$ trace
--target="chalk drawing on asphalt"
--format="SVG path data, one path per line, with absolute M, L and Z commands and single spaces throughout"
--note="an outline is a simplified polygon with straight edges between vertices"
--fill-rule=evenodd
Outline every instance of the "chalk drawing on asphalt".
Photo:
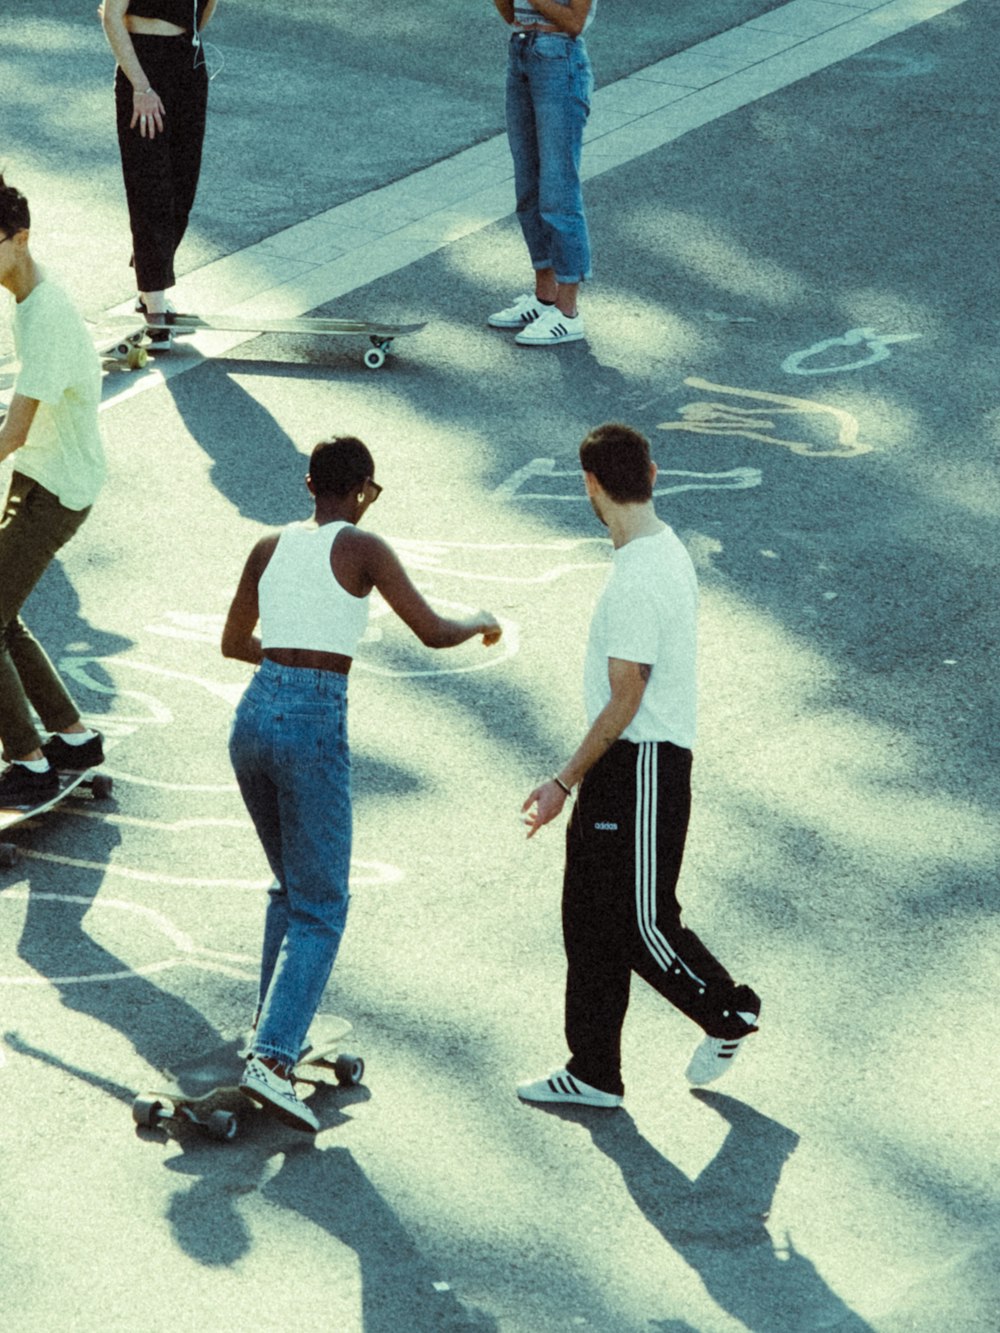
M 519 500 L 538 500 L 588 502 L 579 466 L 571 467 L 557 466 L 556 460 L 549 458 L 536 458 L 517 470 L 492 493 L 499 498 L 511 498 L 516 495 Z M 666 496 L 694 490 L 743 490 L 760 486 L 763 474 L 757 468 L 737 467 L 727 471 L 705 472 L 662 469 L 658 471 L 654 496 Z M 557 483 L 571 477 L 575 483 L 572 490 L 560 491 Z M 546 480 L 556 484 L 546 487 Z
M 894 334 L 880 335 L 875 328 L 866 326 L 849 330 L 842 336 L 825 339 L 803 350 L 794 352 L 782 362 L 782 369 L 785 373 L 805 376 L 837 374 L 861 369 L 888 359 L 891 354 L 890 348 L 893 344 L 920 339 L 921 334 Z M 853 359 L 836 361 L 832 364 L 808 364 L 828 355 L 834 349 L 850 349 Z
M 727 399 L 743 399 L 758 406 L 737 405 L 728 401 L 700 400 L 684 405 L 680 410 L 680 420 L 659 423 L 656 429 L 705 435 L 742 437 L 785 448 L 798 455 L 816 458 L 850 458 L 871 452 L 874 446 L 860 439 L 860 427 L 856 417 L 844 409 L 807 399 L 716 384 L 698 377 L 688 377 L 684 382 L 688 387 Z M 833 431 L 834 441 L 787 438 L 779 433 L 779 424 L 785 427 L 787 418 L 799 418 L 822 433 L 823 429 Z M 797 434 L 794 420 L 787 425 Z
M 160 958 L 111 972 L 98 974 L 51 976 L 34 973 L 23 975 L 0 975 L 0 986 L 52 986 L 128 980 L 140 975 L 147 976 L 186 966 L 248 981 L 256 981 L 260 970 L 255 959 L 241 954 L 211 949 L 199 945 L 162 913 L 140 904 L 113 898 L 7 889 L 0 891 L 0 907 L 10 903 L 30 903 L 33 910 L 41 903 L 59 904 L 85 908 L 89 912 L 118 912 L 132 918 L 132 924 L 141 923 L 163 938 L 168 946 Z
M 589 560 L 579 558 L 595 548 L 605 549 L 609 545 L 606 537 L 571 538 L 535 543 L 474 543 L 413 539 L 391 539 L 410 573 L 426 573 L 467 581 L 526 586 L 547 584 L 574 573 L 596 569 L 607 570 L 606 559 Z M 529 565 L 527 572 L 516 572 L 525 562 Z
M 99 874 L 104 877 L 124 879 L 136 883 L 154 884 L 174 888 L 230 889 L 259 891 L 267 889 L 273 881 L 270 876 L 251 879 L 230 877 L 210 878 L 198 876 L 180 876 L 154 870 L 148 870 L 111 862 L 76 858 L 21 846 L 20 855 L 22 859 L 33 860 Z M 398 866 L 379 861 L 351 859 L 350 882 L 352 888 L 380 886 L 397 883 L 404 877 L 404 873 Z

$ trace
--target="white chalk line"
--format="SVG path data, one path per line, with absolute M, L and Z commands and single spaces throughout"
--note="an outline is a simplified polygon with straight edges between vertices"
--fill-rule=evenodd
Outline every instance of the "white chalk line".
M 23 858 L 124 879 L 138 883 L 148 883 L 180 888 L 233 889 L 259 891 L 269 888 L 273 881 L 272 877 L 256 880 L 229 878 L 208 878 L 185 876 L 172 876 L 159 872 L 142 870 L 109 862 L 93 861 L 22 847 L 19 854 Z M 383 886 L 400 882 L 404 877 L 404 872 L 393 864 L 370 860 L 351 862 L 350 882 L 352 888 Z
M 154 909 L 121 899 L 7 889 L 0 891 L 0 901 L 14 901 L 34 904 L 46 902 L 85 907 L 87 911 L 114 910 L 140 918 L 159 932 L 172 944 L 176 952 L 172 957 L 127 969 L 85 975 L 45 976 L 0 976 L 0 985 L 21 987 L 81 984 L 132 979 L 164 972 L 180 966 L 189 966 L 246 981 L 255 981 L 258 971 L 257 960 L 241 954 L 211 949 L 199 945 L 164 915 Z

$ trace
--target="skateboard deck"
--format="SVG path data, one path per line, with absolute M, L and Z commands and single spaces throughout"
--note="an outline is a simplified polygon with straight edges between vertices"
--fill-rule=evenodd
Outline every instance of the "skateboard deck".
M 241 1118 L 260 1112 L 254 1102 L 238 1088 L 243 1073 L 249 1040 L 245 1035 L 233 1039 L 224 1046 L 165 1071 L 165 1081 L 158 1090 L 140 1093 L 133 1102 L 132 1115 L 136 1125 L 146 1128 L 188 1124 L 196 1126 L 213 1138 L 228 1141 L 237 1137 Z M 350 1022 L 339 1017 L 322 1016 L 315 1019 L 294 1072 L 296 1080 L 317 1085 L 328 1082 L 323 1074 L 331 1074 L 340 1087 L 360 1085 L 364 1075 L 364 1061 L 358 1056 L 340 1052 L 340 1042 L 353 1030 Z
M 87 788 L 95 800 L 106 800 L 112 792 L 112 778 L 93 769 L 73 773 L 59 772 L 59 791 L 40 802 L 4 808 L 0 806 L 0 834 L 52 809 L 80 788 Z M 0 840 L 0 868 L 10 869 L 17 863 L 21 849 L 15 844 Z
M 130 355 L 145 352 L 147 330 L 167 326 L 176 338 L 203 331 L 233 332 L 260 334 L 336 336 L 367 336 L 372 345 L 363 357 L 364 364 L 371 369 L 381 368 L 391 351 L 393 340 L 399 336 L 420 331 L 427 326 L 425 322 L 402 324 L 376 323 L 351 319 L 315 317 L 310 316 L 287 319 L 264 319 L 251 316 L 198 315 L 176 311 L 163 324 L 151 317 L 144 323 L 131 316 L 108 317 L 100 323 L 110 330 L 118 327 L 123 330 L 116 343 L 112 341 L 110 355 L 128 364 Z

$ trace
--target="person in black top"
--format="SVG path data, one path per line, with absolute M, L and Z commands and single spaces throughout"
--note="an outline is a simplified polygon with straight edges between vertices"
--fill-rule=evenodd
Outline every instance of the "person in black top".
M 104 30 L 118 63 L 115 82 L 117 129 L 132 236 L 132 261 L 139 291 L 137 310 L 149 317 L 153 350 L 170 348 L 169 324 L 167 291 L 175 282 L 174 257 L 185 232 L 198 185 L 206 120 L 208 77 L 201 45 L 201 34 L 215 11 L 217 0 L 104 0 L 100 11 Z

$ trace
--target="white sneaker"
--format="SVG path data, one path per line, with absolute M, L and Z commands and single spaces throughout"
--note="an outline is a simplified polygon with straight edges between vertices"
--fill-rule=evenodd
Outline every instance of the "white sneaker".
M 241 1091 L 293 1128 L 308 1132 L 316 1132 L 319 1128 L 318 1119 L 309 1107 L 296 1094 L 293 1079 L 282 1077 L 268 1067 L 256 1056 L 250 1056 L 240 1083 Z
M 552 307 L 543 303 L 532 293 L 524 293 L 516 297 L 510 306 L 489 316 L 487 323 L 491 327 L 503 329 L 521 329 L 538 318 L 541 314 Z
M 568 1103 L 610 1108 L 621 1106 L 623 1100 L 621 1096 L 605 1092 L 585 1083 L 571 1075 L 563 1068 L 535 1081 L 520 1084 L 517 1088 L 517 1096 L 525 1101 L 544 1103 Z
M 515 343 L 524 346 L 548 346 L 581 340 L 585 337 L 584 319 L 580 313 L 572 317 L 565 315 L 556 305 L 546 309 L 516 336 Z
M 738 1054 L 745 1037 L 732 1039 L 710 1037 L 706 1036 L 695 1050 L 686 1071 L 686 1078 L 691 1085 L 700 1086 L 713 1082 L 727 1072 Z

